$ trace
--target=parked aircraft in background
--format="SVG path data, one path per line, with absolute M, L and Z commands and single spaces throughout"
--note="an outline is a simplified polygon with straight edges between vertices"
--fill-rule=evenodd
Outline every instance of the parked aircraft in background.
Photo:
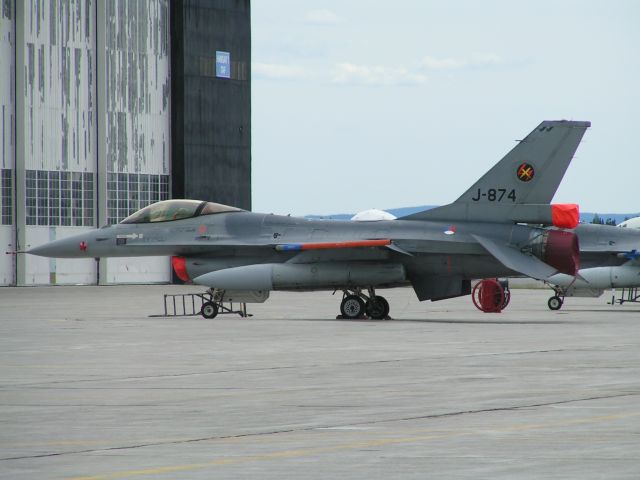
M 382 210 L 376 209 L 370 209 L 363 211 L 359 212 L 350 218 L 353 221 L 373 221 L 390 220 L 394 220 L 398 218 L 390 213 Z
M 628 220 L 617 226 L 582 224 L 577 227 L 575 231 L 579 238 L 581 262 L 581 268 L 576 277 L 570 276 L 560 273 L 551 276 L 547 281 L 552 287 L 555 293 L 548 301 L 549 308 L 556 311 L 562 307 L 565 297 L 600 297 L 606 289 L 621 288 L 631 288 L 640 287 L 640 218 Z
M 420 300 L 438 300 L 470 294 L 472 279 L 503 276 L 523 275 L 547 281 L 558 272 L 574 277 L 579 268 L 578 239 L 571 230 L 578 224 L 578 205 L 550 205 L 551 200 L 590 122 L 574 121 L 544 121 L 453 203 L 394 220 L 354 222 L 315 220 L 250 212 L 219 204 L 193 200 L 171 200 L 155 203 L 135 213 L 120 223 L 32 248 L 28 253 L 42 256 L 71 258 L 160 255 L 171 255 L 174 268 L 180 278 L 221 291 L 340 290 L 344 292 L 340 307 L 343 318 L 358 318 L 366 312 L 371 318 L 385 318 L 390 311 L 387 302 L 375 289 L 411 284 Z M 203 306 L 203 314 L 211 318 L 217 314 L 218 303 Z
M 620 228 L 629 228 L 640 229 L 640 217 L 636 217 L 634 218 L 630 218 L 622 222 L 617 226 Z

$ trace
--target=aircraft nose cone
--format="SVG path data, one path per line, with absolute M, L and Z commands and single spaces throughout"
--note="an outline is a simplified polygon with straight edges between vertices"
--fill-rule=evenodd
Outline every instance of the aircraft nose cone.
M 67 258 L 82 257 L 89 257 L 88 246 L 87 241 L 74 237 L 56 240 L 30 249 L 26 252 L 33 255 L 47 257 Z

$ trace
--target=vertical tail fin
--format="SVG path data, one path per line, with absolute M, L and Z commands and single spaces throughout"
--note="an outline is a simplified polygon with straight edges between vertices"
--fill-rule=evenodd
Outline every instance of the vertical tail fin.
M 534 222 L 536 218 L 549 216 L 549 205 L 559 185 L 590 122 L 589 121 L 544 121 L 522 140 L 494 166 L 452 204 L 404 217 L 413 220 L 439 220 L 514 221 L 525 221 Z

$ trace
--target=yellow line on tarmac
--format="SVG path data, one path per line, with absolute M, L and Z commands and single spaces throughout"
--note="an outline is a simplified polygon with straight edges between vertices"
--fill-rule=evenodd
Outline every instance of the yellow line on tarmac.
M 154 468 L 117 472 L 110 474 L 81 477 L 74 477 L 69 480 L 107 480 L 125 478 L 144 475 L 154 475 L 199 469 L 217 466 L 232 465 L 267 460 L 281 459 L 302 457 L 317 454 L 343 450 L 355 449 L 403 443 L 412 443 L 418 441 L 452 437 L 472 434 L 472 432 L 461 432 L 453 434 L 420 436 L 401 438 L 379 439 L 368 441 L 363 441 L 324 447 L 315 447 L 292 450 L 277 451 L 264 454 L 247 456 L 223 458 L 208 462 Z
M 423 441 L 485 434 L 489 432 L 500 432 L 523 431 L 603 422 L 638 416 L 640 416 L 640 411 L 582 418 L 557 422 L 515 425 L 477 430 L 426 435 L 418 435 L 396 438 L 381 438 L 322 447 L 315 447 L 278 451 L 256 455 L 222 458 L 206 462 L 144 469 L 130 470 L 92 476 L 74 477 L 69 480 L 110 480 L 149 475 L 156 475 L 195 470 L 218 466 L 233 465 L 262 461 L 302 457 L 325 453 L 340 451 L 418 442 Z M 358 433 L 366 433 L 364 430 Z

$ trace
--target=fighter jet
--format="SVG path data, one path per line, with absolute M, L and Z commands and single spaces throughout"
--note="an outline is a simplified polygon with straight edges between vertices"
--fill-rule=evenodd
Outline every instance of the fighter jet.
M 575 277 L 562 273 L 558 273 L 550 277 L 547 281 L 554 291 L 554 295 L 548 300 L 548 307 L 552 310 L 557 310 L 561 308 L 566 297 L 600 297 L 606 289 L 640 287 L 640 228 L 626 228 L 604 225 L 581 224 L 574 230 L 578 237 L 580 246 L 581 268 Z
M 579 268 L 578 238 L 571 230 L 578 225 L 578 205 L 550 203 L 590 122 L 561 120 L 542 122 L 453 203 L 394 220 L 373 222 L 353 222 L 317 220 L 250 212 L 233 207 L 205 201 L 178 199 L 163 201 L 145 207 L 119 223 L 32 248 L 28 253 L 41 256 L 73 258 L 160 255 L 172 256 L 173 269 L 181 279 L 212 288 L 216 291 L 336 290 L 344 292 L 339 310 L 344 319 L 360 318 L 365 314 L 374 319 L 387 318 L 390 304 L 375 290 L 411 284 L 419 300 L 439 300 L 471 294 L 471 279 L 520 275 L 546 280 L 559 272 L 574 277 Z M 219 304 L 211 302 L 203 306 L 202 315 L 211 318 L 217 316 Z

